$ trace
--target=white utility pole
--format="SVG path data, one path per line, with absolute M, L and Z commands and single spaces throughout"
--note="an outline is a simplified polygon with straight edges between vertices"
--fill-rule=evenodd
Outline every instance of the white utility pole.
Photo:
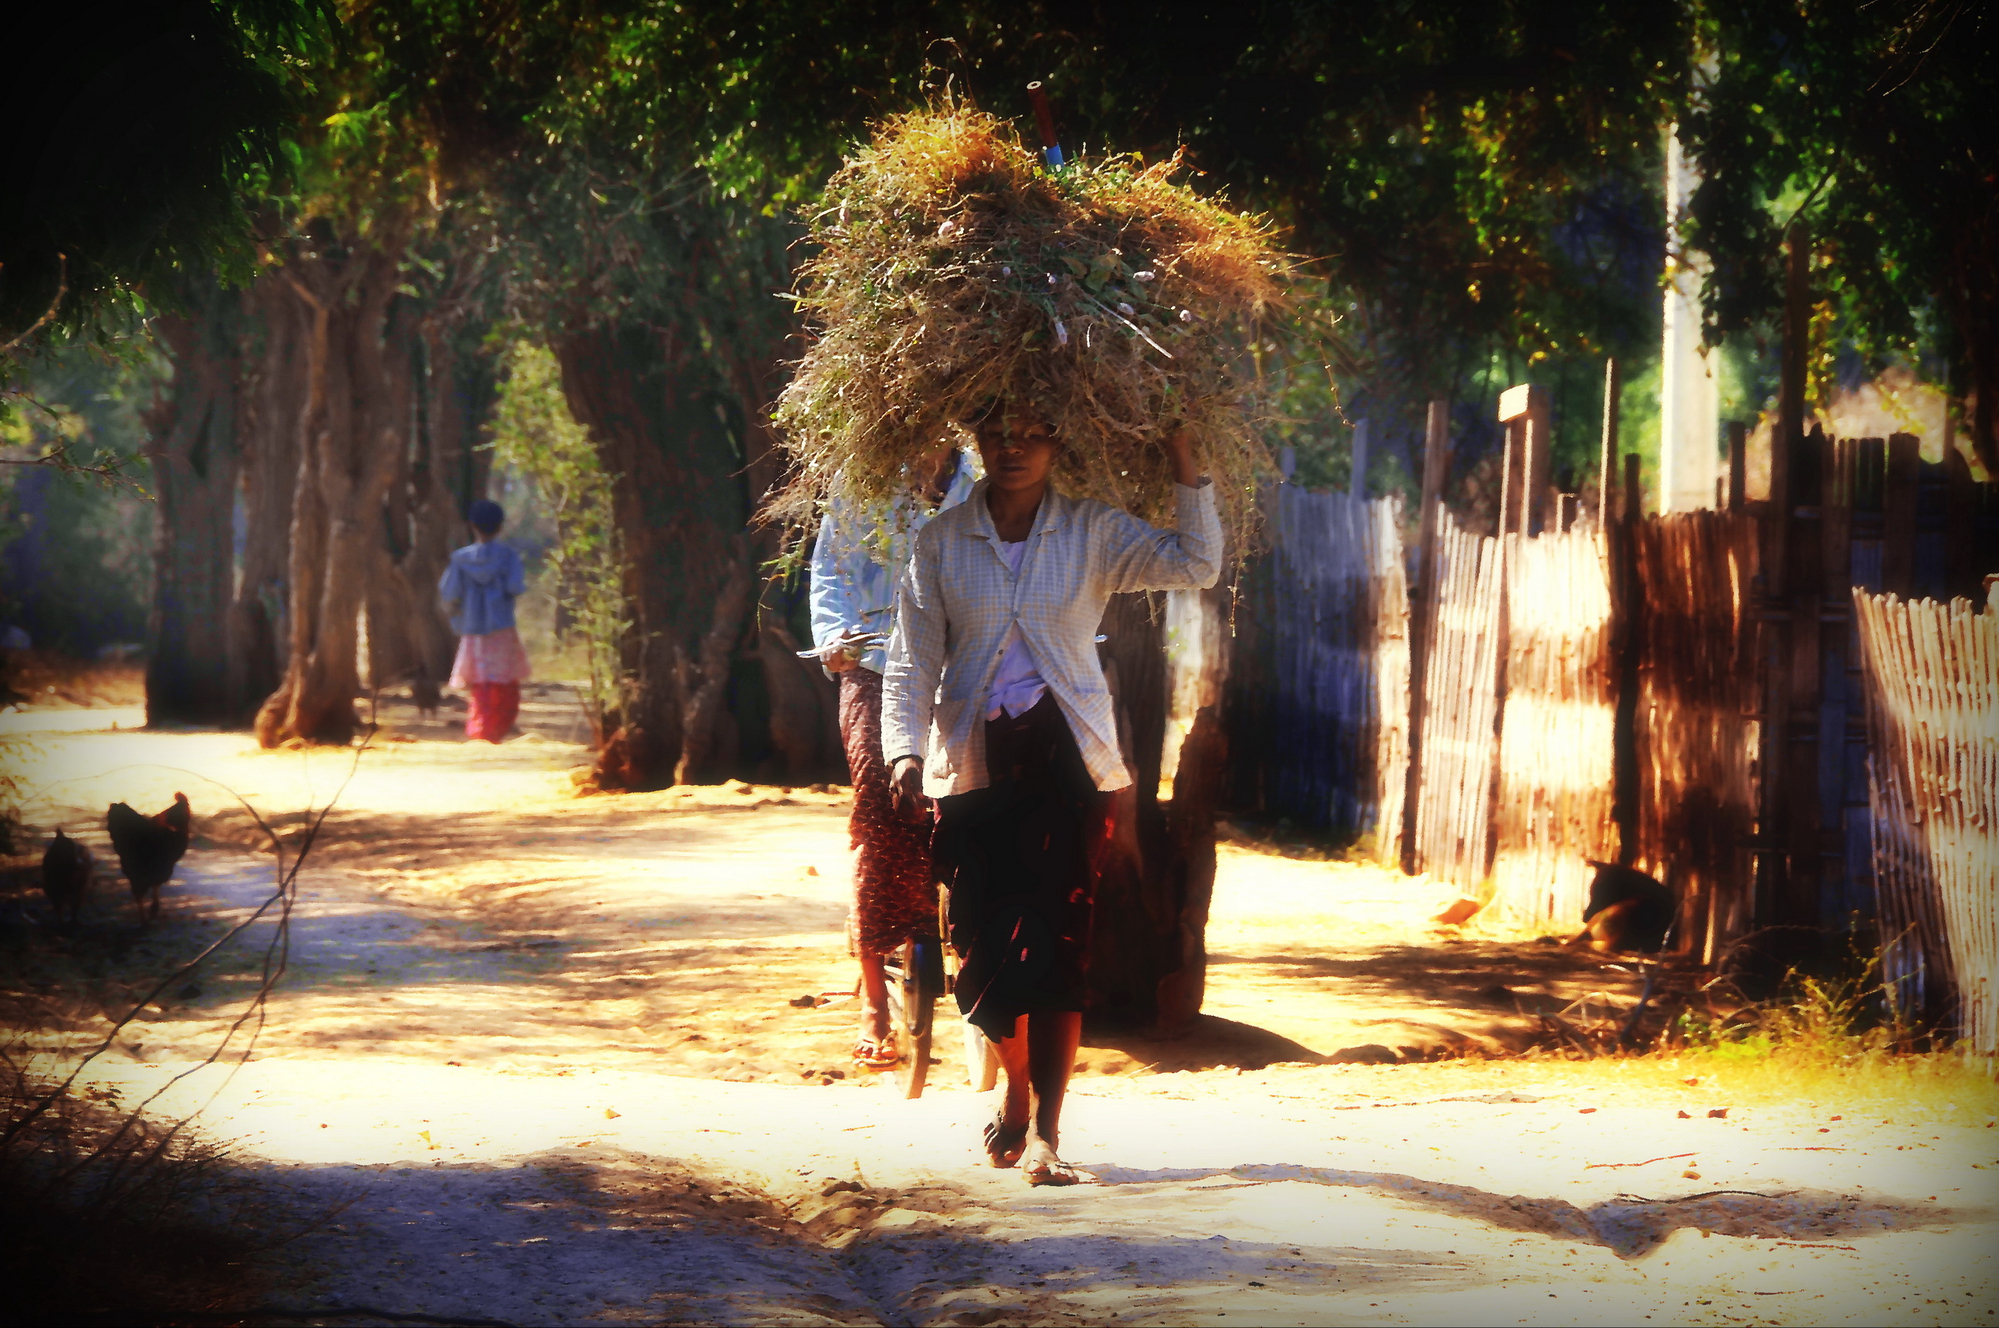
M 1685 247 L 1683 229 L 1688 202 L 1701 180 L 1683 153 L 1676 126 L 1669 133 L 1666 155 L 1667 263 L 1661 381 L 1659 503 L 1663 513 L 1715 507 L 1718 474 L 1719 402 L 1713 357 L 1702 354 L 1700 293 L 1707 264 L 1703 256 Z

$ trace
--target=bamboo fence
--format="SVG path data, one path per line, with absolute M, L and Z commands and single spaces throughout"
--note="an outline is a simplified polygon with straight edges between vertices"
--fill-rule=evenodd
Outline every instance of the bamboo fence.
M 1615 707 L 1611 653 L 1613 608 L 1603 535 L 1585 525 L 1564 533 L 1503 536 L 1506 571 L 1506 662 L 1498 757 L 1498 794 L 1494 808 L 1493 911 L 1510 922 L 1542 930 L 1574 930 L 1584 919 L 1593 872 L 1587 860 L 1617 856 L 1612 814 Z
M 1376 741 L 1375 745 L 1376 805 L 1374 852 L 1379 862 L 1399 864 L 1409 757 L 1409 722 L 1411 675 L 1408 584 L 1400 530 L 1400 502 L 1388 497 L 1369 504 L 1371 530 L 1369 600 L 1374 637 Z
M 1418 862 L 1424 872 L 1452 883 L 1469 896 L 1483 892 L 1488 859 L 1504 585 L 1499 541 L 1464 530 L 1444 511 L 1439 511 L 1433 566 L 1425 679 L 1415 703 L 1424 707 L 1422 761 L 1416 820 Z
M 1975 612 L 1970 600 L 1904 602 L 1898 596 L 1853 593 L 1867 683 L 1875 868 L 1889 979 L 1903 994 L 1936 1008 L 1938 994 L 1925 988 L 1949 981 L 1955 988 L 1959 1032 L 1981 1055 L 1999 1054 L 1999 611 Z
M 1999 1038 L 1999 614 L 1894 597 L 1967 595 L 1982 568 L 1999 567 L 1999 486 L 1976 484 L 1957 450 L 1926 464 L 1914 436 L 1836 441 L 1815 429 L 1772 451 L 1769 499 L 1747 497 L 1746 431 L 1735 432 L 1725 510 L 1640 517 L 1635 458 L 1625 457 L 1623 515 L 1571 527 L 1575 508 L 1534 478 L 1531 408 L 1500 504 L 1508 529 L 1495 539 L 1461 528 L 1440 501 L 1449 443 L 1445 412 L 1432 410 L 1417 561 L 1428 584 L 1412 599 L 1394 504 L 1278 486 L 1265 494 L 1273 550 L 1248 572 L 1229 611 L 1230 802 L 1243 809 L 1368 839 L 1376 856 L 1449 882 L 1512 924 L 1563 932 L 1582 924 L 1594 860 L 1624 860 L 1664 882 L 1680 901 L 1673 948 L 1713 965 L 1739 937 L 1768 924 L 1849 928 L 1879 914 L 1887 978 L 1912 1014 L 1932 1024 L 1956 1022 L 1982 1052 Z M 1606 440 L 1602 491 L 1608 493 L 1615 439 Z
M 1638 777 L 1633 864 L 1673 888 L 1681 902 L 1677 948 L 1710 963 L 1751 924 L 1752 845 L 1757 811 L 1755 778 L 1761 745 L 1759 679 L 1752 594 L 1757 538 L 1757 521 L 1746 512 L 1697 511 L 1652 518 L 1631 526 L 1633 571 L 1642 612 L 1635 675 L 1637 694 L 1633 722 Z
M 1396 844 L 1403 773 L 1406 769 L 1407 603 L 1395 498 L 1368 501 L 1340 493 L 1315 493 L 1285 483 L 1264 495 L 1272 539 L 1270 554 L 1248 576 L 1237 610 L 1237 646 L 1228 684 L 1235 754 L 1230 801 L 1237 805 L 1365 842 L 1385 830 L 1373 843 Z

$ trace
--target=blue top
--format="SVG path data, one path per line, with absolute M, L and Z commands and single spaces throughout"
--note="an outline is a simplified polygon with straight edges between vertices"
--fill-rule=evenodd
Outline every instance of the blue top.
M 479 636 L 515 626 L 514 601 L 525 589 L 524 569 L 519 555 L 507 544 L 488 540 L 455 550 L 438 586 L 450 614 L 453 628 L 460 636 Z
M 884 643 L 863 653 L 858 663 L 879 674 L 885 671 L 887 633 L 892 629 L 896 587 L 917 533 L 937 512 L 959 505 L 970 495 L 981 471 L 975 453 L 961 448 L 956 471 L 940 506 L 933 510 L 905 495 L 884 511 L 863 512 L 852 502 L 836 496 L 829 504 L 821 524 L 810 566 L 810 610 L 814 648 L 822 651 L 836 643 L 847 629 L 882 632 Z

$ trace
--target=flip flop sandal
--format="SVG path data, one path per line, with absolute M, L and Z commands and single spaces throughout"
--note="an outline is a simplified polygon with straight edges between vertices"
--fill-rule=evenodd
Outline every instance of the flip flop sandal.
M 851 1054 L 854 1064 L 861 1069 L 872 1071 L 880 1071 L 893 1068 L 899 1063 L 900 1057 L 892 1036 L 884 1040 L 863 1037 L 856 1042 Z
M 1025 1125 L 1008 1128 L 1001 1113 L 982 1128 L 982 1142 L 990 1163 L 995 1169 L 1009 1169 L 1016 1166 L 1025 1149 L 1027 1130 Z
M 1090 1174 L 1057 1158 L 1051 1162 L 1036 1163 L 1022 1169 L 1023 1180 L 1030 1186 L 1071 1186 L 1095 1180 Z

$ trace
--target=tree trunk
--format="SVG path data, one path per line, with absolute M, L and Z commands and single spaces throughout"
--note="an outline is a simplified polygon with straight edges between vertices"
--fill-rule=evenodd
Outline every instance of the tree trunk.
M 229 724 L 246 726 L 282 681 L 289 639 L 288 584 L 293 492 L 297 482 L 298 446 L 307 387 L 298 366 L 304 355 L 310 312 L 281 276 L 274 273 L 261 277 L 245 296 L 255 359 L 245 391 L 245 425 L 241 464 L 245 532 L 231 620 L 231 640 L 228 660 Z
M 759 509 L 783 482 L 787 461 L 769 408 L 784 384 L 787 344 L 797 327 L 781 303 L 762 298 L 763 291 L 789 285 L 795 226 L 761 217 L 739 231 L 732 255 L 726 256 L 705 245 L 697 248 L 695 263 L 719 267 L 731 261 L 742 270 L 742 296 L 727 303 L 725 314 L 711 320 L 715 354 L 735 404 L 750 510 Z M 798 658 L 799 642 L 790 625 L 803 588 L 786 586 L 782 573 L 765 572 L 757 586 L 757 658 L 769 699 L 769 739 L 785 778 L 795 783 L 830 774 L 840 779 L 847 766 L 838 728 L 838 685 L 815 663 Z M 777 526 L 758 524 L 751 529 L 752 556 L 759 567 L 769 568 L 780 555 L 787 532 Z
M 1109 854 L 1099 881 L 1089 975 L 1092 1020 L 1168 1034 L 1184 1031 L 1199 1014 L 1205 985 L 1205 928 L 1215 872 L 1215 812 L 1226 767 L 1226 744 L 1220 720 L 1220 630 L 1202 634 L 1217 639 L 1215 649 L 1203 648 L 1195 665 L 1202 674 L 1193 690 L 1198 700 L 1188 735 L 1181 745 L 1171 800 L 1162 807 L 1158 797 L 1170 693 L 1164 634 L 1164 605 L 1141 595 L 1115 596 L 1105 616 L 1103 652 L 1117 716 L 1120 744 L 1134 784 L 1113 795 L 1113 828 Z M 1225 591 L 1203 592 L 1208 620 L 1219 623 Z
M 174 378 L 146 416 L 157 503 L 153 602 L 146 681 L 147 723 L 228 724 L 231 718 L 228 669 L 234 568 L 232 517 L 238 467 L 242 385 L 238 369 L 242 300 L 237 292 L 217 289 L 202 295 L 195 316 L 165 315 L 155 323 L 174 360 Z
M 613 511 L 625 558 L 627 595 L 633 623 L 622 648 L 624 673 L 616 715 L 609 715 L 598 765 L 598 782 L 612 787 L 659 788 L 680 779 L 721 777 L 731 751 L 726 693 L 730 662 L 743 635 L 755 588 L 743 531 L 747 512 L 740 464 L 721 413 L 714 380 L 701 352 L 680 330 L 627 323 L 580 328 L 554 339 L 566 398 L 575 417 L 589 429 L 605 470 L 613 476 Z
M 729 542 L 720 560 L 725 566 L 725 578 L 711 613 L 707 631 L 692 655 L 675 642 L 676 657 L 681 673 L 680 690 L 683 700 L 682 747 L 674 778 L 675 783 L 720 782 L 737 765 L 738 735 L 728 704 L 729 673 L 754 588 L 745 536 L 739 535 Z
M 301 423 L 290 554 L 290 648 L 284 679 L 257 714 L 259 743 L 269 748 L 292 740 L 341 744 L 350 741 L 360 722 L 356 713 L 358 618 L 370 569 L 379 549 L 382 504 L 394 477 L 408 426 L 410 321 L 398 312 L 399 268 L 406 232 L 345 246 L 320 241 L 315 252 L 299 252 L 280 272 L 311 314 L 305 342 L 307 399 Z
M 381 538 L 371 570 L 366 597 L 370 682 L 383 689 L 422 676 L 441 684 L 449 675 L 457 641 L 435 587 L 465 530 L 465 511 L 473 500 L 484 495 L 490 454 L 476 450 L 477 434 L 492 404 L 492 369 L 485 355 L 461 356 L 456 345 L 460 306 L 454 301 L 424 319 L 414 335 L 401 338 L 416 362 L 393 366 L 407 386 L 408 400 L 389 403 L 408 421 L 411 445 L 396 449 L 394 468 L 384 503 Z
M 831 764 L 828 753 L 838 741 L 837 684 L 830 683 L 817 666 L 796 656 L 802 645 L 780 615 L 772 613 L 761 616 L 756 650 L 769 693 L 771 742 L 787 783 L 800 784 L 822 777 Z

